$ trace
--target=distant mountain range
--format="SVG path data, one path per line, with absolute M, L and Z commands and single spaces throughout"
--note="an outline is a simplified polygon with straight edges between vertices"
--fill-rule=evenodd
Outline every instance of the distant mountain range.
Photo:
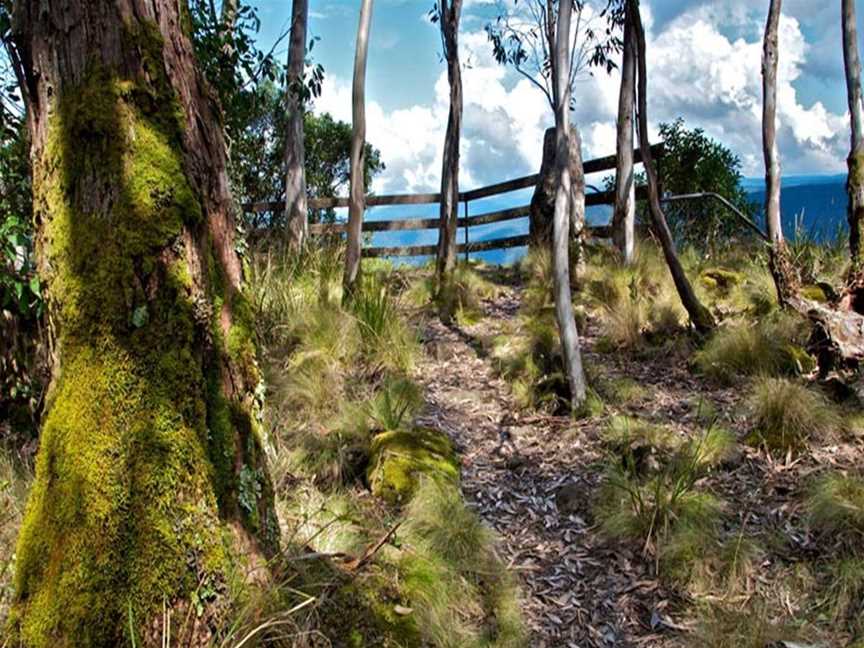
M 819 240 L 832 239 L 839 231 L 847 229 L 846 213 L 847 201 L 845 182 L 846 174 L 839 175 L 809 175 L 783 177 L 781 185 L 781 214 L 784 234 L 791 238 L 801 231 Z M 765 200 L 765 183 L 763 178 L 747 178 L 741 184 L 754 202 L 761 206 Z

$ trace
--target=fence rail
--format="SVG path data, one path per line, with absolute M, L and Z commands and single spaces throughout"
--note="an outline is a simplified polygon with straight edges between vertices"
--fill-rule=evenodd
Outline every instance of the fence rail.
M 481 241 L 470 241 L 469 228 L 528 217 L 531 205 L 527 205 L 469 216 L 468 204 L 473 201 L 536 186 L 540 174 L 535 174 L 459 193 L 459 201 L 464 204 L 464 216 L 458 219 L 458 227 L 464 230 L 464 243 L 457 246 L 459 253 L 467 256 L 472 253 L 526 246 L 529 239 L 528 235 L 513 236 Z M 440 218 L 410 218 L 406 217 L 379 221 L 364 220 L 362 227 L 363 232 L 388 232 L 438 229 Z M 367 207 L 427 204 L 440 203 L 441 193 L 421 194 L 373 195 L 366 198 Z M 436 254 L 437 245 L 388 246 L 368 247 L 363 249 L 363 257 L 422 256 Z M 586 161 L 583 166 L 586 174 L 615 169 L 616 155 Z M 307 205 L 313 209 L 348 207 L 348 198 L 338 197 L 310 198 Z M 243 208 L 246 213 L 273 213 L 283 211 L 285 207 L 284 201 L 244 204 Z M 309 225 L 310 234 L 317 235 L 346 233 L 347 223 L 321 223 Z M 614 204 L 614 191 L 586 193 L 586 206 Z M 610 235 L 609 227 L 587 227 L 588 235 L 607 239 Z M 663 157 L 665 150 L 662 144 L 651 146 L 652 155 L 657 158 Z M 637 199 L 647 198 L 646 186 L 638 186 L 636 192 Z M 642 162 L 641 151 L 637 148 L 634 152 L 634 163 Z

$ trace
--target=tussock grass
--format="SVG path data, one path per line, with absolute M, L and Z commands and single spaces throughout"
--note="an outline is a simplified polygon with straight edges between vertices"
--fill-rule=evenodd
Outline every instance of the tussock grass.
M 702 349 L 694 353 L 693 364 L 696 371 L 722 384 L 733 384 L 743 376 L 765 375 L 770 376 L 794 376 L 809 372 L 814 366 L 814 361 L 803 348 L 808 332 L 802 319 L 793 314 L 779 314 L 764 318 L 754 325 L 723 326 L 715 332 Z
M 525 645 L 526 636 L 519 612 L 516 590 L 494 550 L 494 535 L 471 510 L 467 510 L 457 486 L 431 479 L 424 479 L 407 510 L 403 537 L 407 547 L 400 563 L 405 573 L 405 589 L 415 613 L 420 617 L 420 633 L 432 644 L 443 648 L 484 647 L 514 648 Z
M 447 320 L 455 320 L 461 327 L 477 323 L 484 316 L 483 301 L 493 298 L 498 292 L 498 288 L 478 272 L 480 266 L 474 262 L 458 262 L 447 285 L 439 287 L 435 276 L 434 265 L 427 266 L 426 272 L 413 282 L 406 292 L 406 301 L 416 308 L 434 309 Z
M 819 393 L 803 385 L 784 378 L 763 378 L 756 381 L 752 388 L 752 394 L 748 400 L 749 417 L 754 441 L 773 451 L 785 452 L 802 450 L 810 439 L 824 439 L 841 431 L 843 424 L 842 418 L 832 405 Z
M 589 262 L 584 282 L 584 293 L 587 304 L 600 317 L 603 334 L 600 349 L 641 349 L 647 344 L 663 340 L 681 330 L 687 319 L 661 254 L 654 244 L 644 243 L 638 248 L 634 264 L 626 266 L 603 260 L 602 254 L 597 262 Z
M 684 440 L 665 428 L 625 417 L 613 417 L 603 437 L 611 451 L 609 467 L 595 507 L 595 514 L 605 534 L 614 538 L 641 542 L 644 550 L 655 557 L 659 569 L 672 580 L 688 581 L 696 574 L 707 575 L 720 569 L 717 565 L 702 562 L 706 555 L 717 555 L 723 505 L 714 495 L 699 488 L 698 483 L 710 470 L 721 463 L 733 450 L 735 443 L 733 435 L 719 428 L 710 428 L 697 438 Z
M 864 479 L 832 472 L 818 480 L 811 490 L 806 504 L 813 524 L 816 529 L 829 534 L 839 535 L 860 541 L 864 538 Z

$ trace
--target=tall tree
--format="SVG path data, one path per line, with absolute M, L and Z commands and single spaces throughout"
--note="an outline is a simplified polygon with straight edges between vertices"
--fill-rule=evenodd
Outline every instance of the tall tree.
M 39 270 L 44 281 L 56 352 L 34 483 L 19 536 L 11 627 L 16 646 L 108 646 L 159 643 L 164 609 L 188 623 L 171 628 L 176 645 L 204 646 L 227 613 L 227 592 L 236 557 L 259 567 L 278 550 L 279 534 L 254 398 L 259 378 L 236 241 L 218 104 L 197 68 L 180 3 L 172 0 L 26 0 L 16 3 L 14 32 L 29 94 L 28 115 Z
M 362 244 L 362 226 L 365 208 L 365 145 L 366 127 L 365 104 L 365 83 L 369 37 L 373 5 L 373 0 L 361 0 L 360 14 L 357 35 L 353 78 L 352 99 L 352 126 L 349 214 L 347 233 L 346 266 L 343 281 L 345 297 L 350 298 L 356 286 L 360 271 Z
M 286 102 L 287 114 L 287 125 L 285 143 L 285 160 L 286 176 L 285 191 L 287 236 L 289 247 L 296 251 L 303 245 L 308 231 L 307 196 L 305 169 L 304 108 L 306 88 L 303 80 L 306 49 L 306 40 L 308 17 L 308 0 L 293 0 L 292 20 L 288 58 Z
M 764 34 L 762 67 L 763 91 L 762 137 L 766 176 L 766 198 L 765 208 L 766 228 L 770 246 L 769 255 L 769 263 L 780 303 L 786 306 L 797 291 L 793 269 L 782 231 L 780 204 L 781 185 L 779 153 L 776 138 L 776 120 L 777 74 L 779 54 L 779 38 L 778 34 L 782 0 L 770 0 L 769 11 Z
M 497 21 L 485 27 L 497 62 L 511 66 L 544 94 L 554 115 L 556 108 L 555 86 L 557 82 L 556 39 L 556 28 L 559 0 L 526 0 L 517 2 L 499 2 Z M 567 60 L 570 88 L 577 77 L 593 66 L 600 66 L 610 70 L 613 66 L 610 56 L 621 47 L 620 39 L 609 29 L 597 29 L 596 16 L 585 8 L 585 3 L 580 0 L 574 3 L 575 21 L 571 16 L 571 30 L 567 36 L 568 55 Z M 551 246 L 556 192 L 555 128 L 546 130 L 539 179 L 531 202 L 530 215 L 531 245 Z M 581 260 L 581 236 L 584 229 L 584 210 L 573 209 L 570 214 L 572 231 L 577 244 L 574 251 Z M 581 150 L 578 133 L 571 130 L 571 151 Z M 578 205 L 578 198 L 574 184 L 574 200 L 571 205 Z M 574 168 L 572 172 L 574 179 L 582 173 Z
M 573 3 L 569 0 L 563 0 L 559 3 L 554 52 L 556 71 L 554 85 L 556 136 L 556 168 L 557 184 L 556 188 L 553 227 L 553 263 L 555 311 L 561 339 L 562 354 L 571 394 L 571 410 L 578 411 L 585 402 L 587 394 L 586 380 L 582 363 L 579 337 L 573 309 L 570 279 L 569 242 L 570 236 L 570 213 L 572 208 L 570 157 L 571 153 L 571 132 L 576 128 L 571 128 L 569 122 L 570 102 L 572 87 L 570 71 L 570 32 Z M 584 177 L 581 198 L 584 213 Z
M 622 261 L 626 266 L 633 262 L 635 247 L 635 194 L 633 142 L 634 138 L 634 124 L 636 59 L 633 26 L 627 15 L 628 6 L 624 6 L 621 78 L 617 121 L 615 195 L 612 223 L 613 241 L 621 256 Z
M 463 105 L 461 72 L 458 49 L 458 32 L 463 0 L 438 0 L 433 10 L 433 17 L 439 24 L 443 51 L 447 66 L 450 95 L 449 115 L 444 144 L 442 167 L 439 236 L 436 263 L 436 273 L 441 319 L 448 322 L 453 316 L 452 291 L 452 274 L 456 265 L 457 249 L 457 230 L 459 199 L 459 168 L 461 125 Z
M 658 238 L 679 296 L 694 328 L 701 333 L 709 332 L 717 325 L 710 311 L 699 300 L 692 288 L 678 257 L 676 247 L 660 203 L 657 175 L 650 149 L 647 109 L 647 66 L 646 41 L 640 13 L 639 0 L 628 0 L 628 17 L 631 22 L 636 45 L 638 133 L 644 168 L 646 173 L 649 197 L 649 210 L 652 220 L 653 230 Z
M 864 264 L 861 247 L 864 236 L 864 118 L 862 101 L 861 68 L 858 46 L 855 0 L 842 0 L 843 49 L 848 102 L 851 126 L 851 146 L 847 161 L 848 169 L 847 189 L 848 195 L 847 217 L 850 229 L 850 247 L 852 266 L 849 278 L 850 289 L 856 293 L 864 292 Z

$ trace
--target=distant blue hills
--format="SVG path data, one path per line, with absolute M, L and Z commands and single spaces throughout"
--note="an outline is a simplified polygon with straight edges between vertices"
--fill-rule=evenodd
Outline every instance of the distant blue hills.
M 789 176 L 782 178 L 781 214 L 784 233 L 789 239 L 803 233 L 817 240 L 823 241 L 832 239 L 841 231 L 846 230 L 846 174 L 833 175 L 809 175 Z M 512 208 L 529 204 L 533 190 L 528 189 L 471 202 L 469 208 L 471 215 Z M 433 245 L 437 240 L 437 232 L 433 230 L 375 233 L 372 244 L 376 246 Z M 372 208 L 367 212 L 367 220 L 380 220 L 408 218 L 428 218 L 437 216 L 437 205 L 416 205 Z M 528 218 L 470 228 L 470 241 L 482 241 L 528 233 Z M 525 247 L 476 254 L 471 256 L 490 263 L 501 264 L 513 263 L 526 254 Z M 753 202 L 759 206 L 760 212 L 765 199 L 764 178 L 744 178 L 741 184 Z M 611 206 L 597 206 L 588 209 L 587 220 L 592 225 L 606 225 L 611 217 Z M 424 262 L 427 258 L 404 259 L 411 264 Z M 464 242 L 464 230 L 459 230 L 459 243 Z M 756 221 L 763 223 L 761 215 Z
M 847 230 L 846 210 L 847 204 L 846 185 L 846 174 L 839 175 L 807 175 L 783 177 L 781 184 L 781 215 L 784 234 L 791 239 L 802 232 L 820 241 L 833 239 L 839 232 Z M 765 200 L 765 181 L 760 178 L 747 178 L 741 183 L 752 201 L 762 206 Z

